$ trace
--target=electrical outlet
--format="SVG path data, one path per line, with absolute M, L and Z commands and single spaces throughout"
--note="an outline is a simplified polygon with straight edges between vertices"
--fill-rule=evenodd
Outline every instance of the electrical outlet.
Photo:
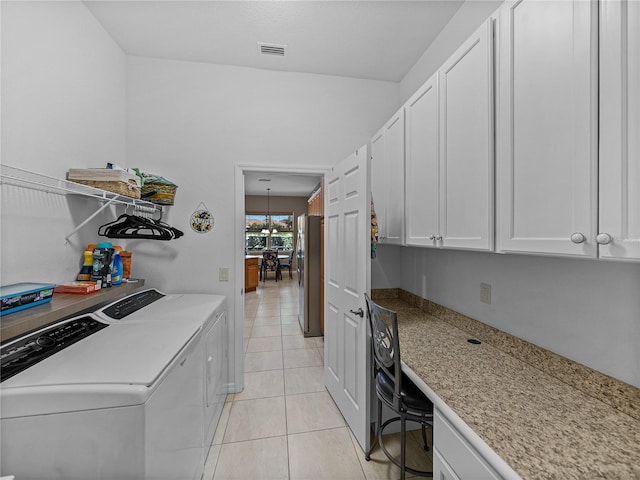
M 224 282 L 228 282 L 229 280 L 229 268 L 225 267 L 221 267 L 219 270 L 219 281 Z
M 480 286 L 480 298 L 481 302 L 488 304 L 491 304 L 491 284 L 481 283 Z

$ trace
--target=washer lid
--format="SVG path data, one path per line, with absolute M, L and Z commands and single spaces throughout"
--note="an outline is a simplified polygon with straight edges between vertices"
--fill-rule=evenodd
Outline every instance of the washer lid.
M 125 304 L 137 295 L 141 295 L 154 290 L 134 294 L 119 301 L 111 304 L 95 312 L 98 317 L 110 323 L 125 323 L 137 321 L 182 321 L 187 318 L 197 319 L 204 325 L 225 303 L 226 297 L 222 295 L 210 294 L 177 294 L 165 295 L 119 319 L 113 318 L 109 313 L 115 311 L 114 307 L 119 303 Z
M 164 322 L 157 324 L 149 322 L 111 325 L 76 343 L 20 373 L 2 383 L 2 389 L 17 387 L 27 387 L 69 385 L 124 384 L 151 387 L 163 374 L 168 366 L 193 337 L 200 332 L 202 323 L 198 319 L 182 318 L 180 322 Z

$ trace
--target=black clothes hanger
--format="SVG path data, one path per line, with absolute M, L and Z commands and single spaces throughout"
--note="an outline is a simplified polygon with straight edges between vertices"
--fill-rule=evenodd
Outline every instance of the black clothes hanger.
M 134 238 L 160 240 L 169 240 L 176 239 L 183 235 L 181 231 L 172 227 L 161 221 L 142 217 L 135 215 L 131 215 L 124 213 L 114 221 L 100 226 L 98 230 L 98 235 L 110 238 Z

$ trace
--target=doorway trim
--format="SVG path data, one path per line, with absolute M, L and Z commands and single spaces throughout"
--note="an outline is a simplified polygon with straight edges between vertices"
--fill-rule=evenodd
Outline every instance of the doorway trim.
M 324 176 L 326 172 L 331 170 L 332 166 L 299 166 L 244 164 L 235 164 L 235 201 L 234 268 L 236 273 L 234 281 L 234 296 L 233 300 L 234 310 L 234 332 L 232 349 L 229 353 L 230 361 L 234 367 L 230 393 L 241 392 L 244 388 L 244 350 L 243 346 L 244 334 L 244 268 L 245 252 L 244 248 L 245 232 L 245 191 L 244 176 L 245 172 L 256 172 L 292 174 L 300 174 Z

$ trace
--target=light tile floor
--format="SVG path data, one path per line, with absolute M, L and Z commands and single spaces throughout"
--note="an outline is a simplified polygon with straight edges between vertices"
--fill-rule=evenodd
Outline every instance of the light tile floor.
M 297 319 L 298 284 L 294 274 L 293 281 L 285 274 L 283 280 L 276 282 L 272 279 L 262 282 L 256 291 L 245 295 L 245 387 L 242 392 L 228 396 L 205 466 L 203 480 L 251 479 L 324 480 L 360 479 L 365 480 L 393 480 L 399 478 L 399 469 L 389 461 L 377 447 L 368 463 L 364 460 L 364 454 L 324 386 L 323 377 L 324 344 L 322 338 L 304 338 Z M 431 454 L 425 456 L 419 443 L 419 432 L 411 432 L 408 438 L 408 463 L 421 469 L 431 469 Z M 390 451 L 399 453 L 399 434 L 385 436 L 385 443 Z

